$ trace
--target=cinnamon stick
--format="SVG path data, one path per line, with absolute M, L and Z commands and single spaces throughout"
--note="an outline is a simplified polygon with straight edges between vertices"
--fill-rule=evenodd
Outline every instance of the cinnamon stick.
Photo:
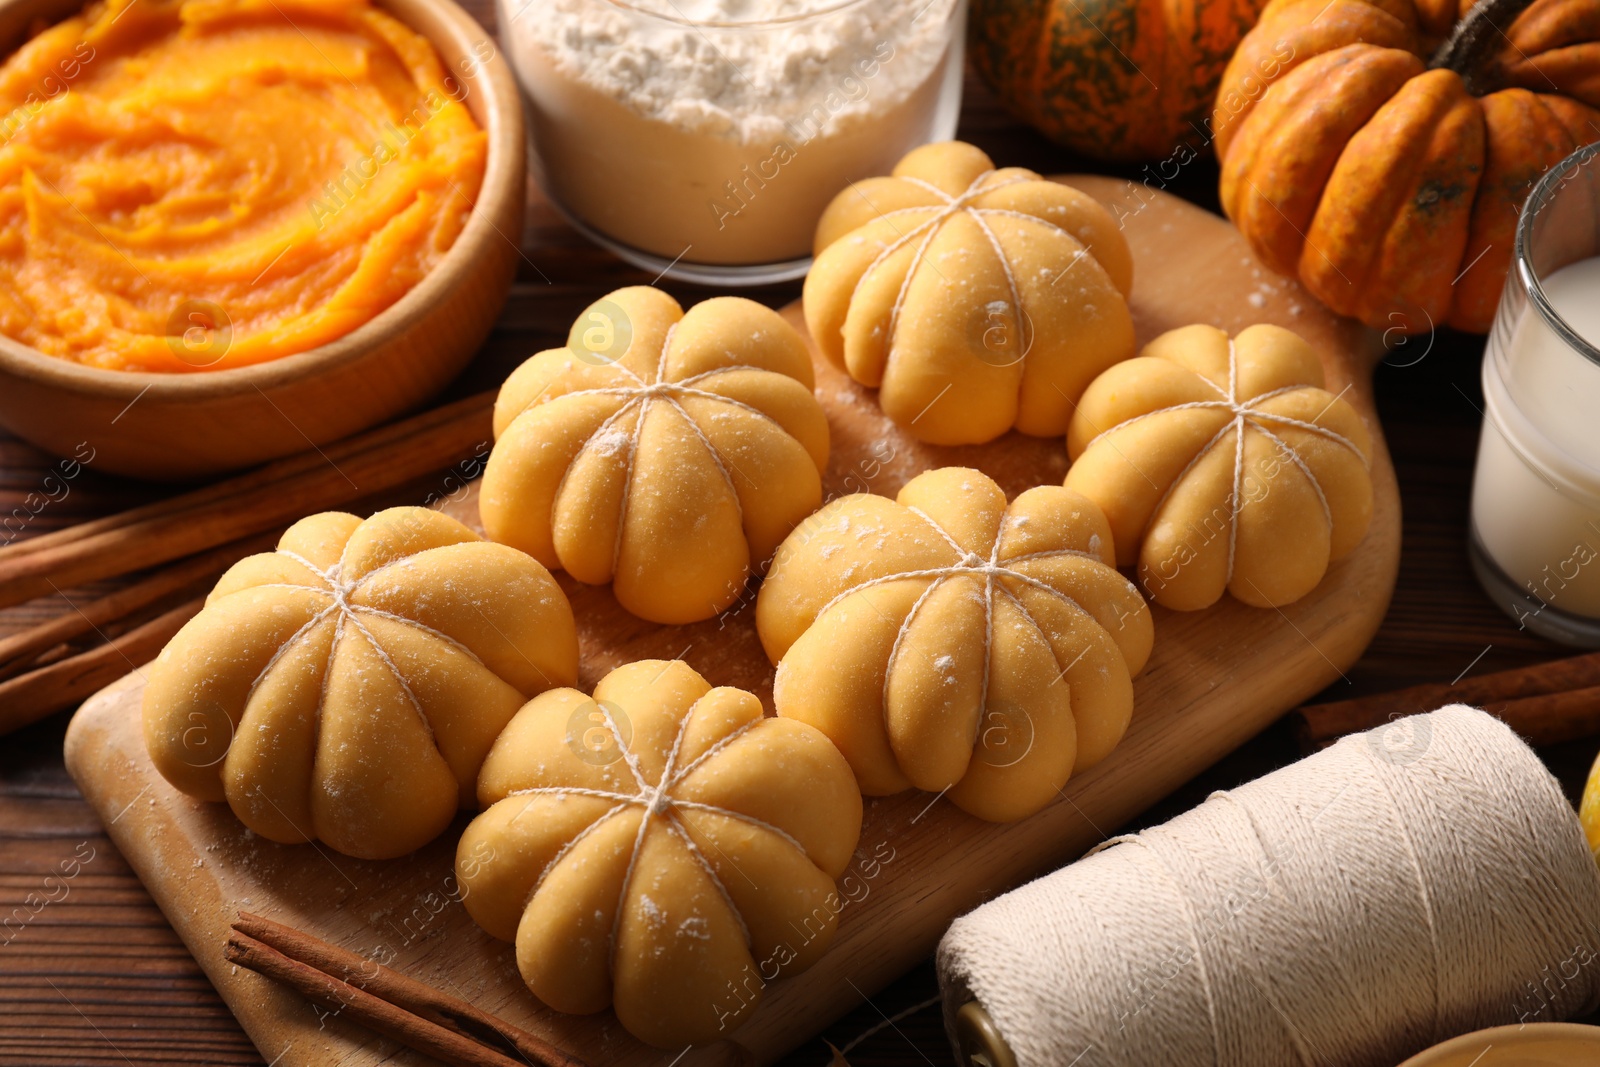
M 317 1005 L 454 1067 L 523 1067 L 522 1062 L 427 1021 L 354 986 L 289 957 L 241 932 L 231 932 L 223 953 L 227 960 L 291 987 Z
M 1392 692 L 1300 708 L 1302 742 L 1318 749 L 1347 734 L 1371 729 L 1399 717 L 1429 711 L 1453 702 L 1477 706 L 1499 717 L 1532 744 L 1552 744 L 1600 733 L 1600 651 L 1449 683 L 1416 686 Z
M 179 496 L 155 501 L 10 544 L 0 550 L 0 556 L 14 560 L 48 548 L 53 548 L 162 515 L 171 514 L 180 506 L 199 508 L 255 491 L 265 486 L 310 472 L 326 462 L 315 450 L 289 456 L 226 480 L 215 482 Z
M 248 555 L 272 549 L 277 541 L 275 535 L 265 534 L 230 543 L 214 550 L 188 558 L 108 595 L 73 607 L 55 618 L 0 640 L 0 678 L 22 672 L 35 657 L 93 631 L 99 631 L 192 585 L 218 576 L 234 563 Z
M 56 711 L 75 704 L 153 658 L 173 635 L 205 606 L 203 596 L 188 601 L 88 651 L 59 660 L 0 682 L 0 736 L 21 728 Z
M 1500 718 L 1531 745 L 1552 745 L 1600 734 L 1600 685 L 1564 692 L 1527 697 L 1490 705 L 1486 710 Z
M 308 453 L 275 462 L 248 474 L 149 505 L 0 548 L 0 608 L 20 603 L 52 591 L 145 569 L 268 530 L 279 530 L 300 517 L 389 489 L 457 461 L 492 438 L 493 392 L 485 392 Z
M 530 1063 L 546 1067 L 585 1067 L 584 1062 L 532 1034 L 455 997 L 303 932 L 250 913 L 241 912 L 228 942 L 227 958 L 292 986 L 319 1003 L 348 1014 L 357 1021 L 421 1051 L 453 1063 Z M 414 1043 L 406 1034 L 442 1042 L 441 1034 L 453 1039 L 450 1048 L 472 1047 L 481 1058 L 451 1059 L 427 1045 Z

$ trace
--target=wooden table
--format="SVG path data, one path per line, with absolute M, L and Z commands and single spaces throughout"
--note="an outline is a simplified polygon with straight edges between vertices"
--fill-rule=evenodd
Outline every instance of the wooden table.
M 65 772 L 60 756 L 65 714 L 0 741 L 0 1065 L 177 1063 L 258 1064 L 263 1062 L 115 848 Z M 1563 650 L 1523 632 L 1489 603 L 1470 574 L 1465 548 L 1471 471 L 1481 416 L 1481 339 L 1443 332 L 1397 345 L 1377 376 L 1380 411 L 1400 481 L 1404 511 L 1404 549 L 1398 589 L 1383 627 L 1365 657 L 1323 697 L 1332 699 L 1517 666 L 1563 655 Z M 563 336 L 573 315 L 597 295 L 617 286 L 651 280 L 585 243 L 541 204 L 532 211 L 524 244 L 527 259 L 500 327 L 451 395 L 492 387 L 521 358 Z M 795 1065 L 829 1063 L 828 1043 L 847 1047 L 853 1065 L 945 1065 L 953 1060 L 931 1001 L 938 989 L 928 960 L 788 1058 Z M 1011 120 L 979 85 L 969 80 L 961 136 L 984 147 L 998 162 L 1052 172 L 1107 169 L 1073 157 Z M 1293 733 L 1281 722 L 1143 817 L 1139 824 L 1161 821 L 1202 800 L 1209 790 L 1231 786 L 1299 758 Z M 172 490 L 96 475 L 90 469 L 28 522 L 24 537 L 154 499 Z M 54 458 L 0 434 L 0 516 L 37 493 Z M 1598 742 L 1580 742 L 1541 752 L 1575 798 Z M 1207 160 L 1190 164 L 1167 188 L 1215 211 L 1216 167 Z M 42 601 L 0 613 L 0 634 L 67 610 L 62 603 Z M 777 306 L 798 296 L 798 285 L 751 294 Z M 490 3 L 467 4 L 491 26 Z M 692 288 L 669 286 L 687 301 L 706 295 Z M 1136 168 L 1108 171 L 1141 180 Z M 60 878 L 63 862 L 76 876 Z

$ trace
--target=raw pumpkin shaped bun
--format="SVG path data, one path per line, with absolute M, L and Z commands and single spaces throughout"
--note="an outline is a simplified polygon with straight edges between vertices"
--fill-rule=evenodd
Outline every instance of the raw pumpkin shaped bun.
M 861 829 L 862 801 L 846 763 L 826 737 L 802 723 L 765 717 L 759 700 L 739 688 L 713 687 L 683 662 L 654 660 L 621 666 L 600 681 L 591 698 L 573 688 L 548 691 L 528 703 L 508 726 L 484 764 L 477 793 L 486 810 L 469 825 L 458 846 L 457 869 L 468 913 L 490 934 L 515 943 L 518 968 L 532 993 L 555 1010 L 588 1014 L 612 1006 L 625 1029 L 642 1040 L 671 1050 L 724 1037 L 758 1004 L 765 981 L 809 968 L 830 943 L 841 902 L 834 883 L 849 863 Z
M 641 618 L 675 625 L 712 617 L 739 599 L 753 566 L 765 560 L 789 531 L 820 504 L 829 444 L 827 420 L 813 393 L 813 369 L 804 340 L 776 312 L 747 299 L 728 297 L 707 299 L 685 314 L 671 296 L 650 287 L 630 287 L 612 293 L 583 312 L 572 328 L 568 347 L 538 353 L 510 375 L 497 397 L 494 420 L 496 440 L 482 482 L 479 512 L 489 536 L 591 585 L 610 582 L 619 604 Z
M 226 801 L 249 830 L 286 844 L 319 839 L 341 853 L 370 860 L 406 855 L 437 836 L 472 798 L 478 771 L 495 738 L 529 696 L 576 679 L 577 641 L 569 603 L 544 567 L 520 552 L 484 541 L 461 523 L 427 508 L 384 510 L 367 519 L 333 511 L 302 519 L 285 532 L 276 551 L 249 556 L 224 573 L 200 613 L 175 635 L 148 670 L 142 708 L 147 747 L 156 768 L 177 789 L 206 801 Z
M 1065 432 L 1075 400 L 1098 372 L 1134 353 L 1134 334 L 1126 300 L 1132 277 L 1131 253 L 1112 216 L 1088 195 L 1020 168 L 996 169 L 988 157 L 972 145 L 950 142 L 920 147 L 901 160 L 891 176 L 859 181 L 835 197 L 817 227 L 815 262 L 804 284 L 804 309 L 809 332 L 823 354 L 862 385 L 877 388 L 884 413 L 915 437 L 937 445 L 989 442 L 1014 427 L 1027 435 L 1052 436 Z
M 1360 415 L 1345 401 L 1325 391 L 1321 363 L 1312 348 L 1293 332 L 1273 325 L 1252 325 L 1233 339 L 1211 325 L 1192 325 L 1165 333 L 1146 346 L 1140 357 L 1113 368 L 1089 386 L 1066 439 L 1072 463 L 1064 483 L 1100 504 L 1109 519 L 1121 566 L 1137 566 L 1141 581 L 1156 602 L 1177 610 L 1197 610 L 1214 604 L 1226 592 L 1254 607 L 1282 606 L 1305 596 L 1320 582 L 1330 562 L 1350 553 L 1365 535 L 1372 511 L 1371 438 Z
M 757 601 L 757 628 L 769 657 L 778 664 L 774 696 L 777 714 L 817 726 L 840 747 L 867 795 L 885 795 L 913 787 L 946 794 L 959 807 L 991 822 L 1023 818 L 1049 803 L 1071 774 L 1097 763 L 1118 743 L 1129 724 L 1133 701 L 1131 678 L 1143 668 L 1152 647 L 1152 617 L 1136 588 L 1114 569 L 1111 530 L 1097 506 L 1076 492 L 1052 485 L 1027 490 L 1008 506 L 1003 491 L 983 473 L 961 467 L 922 473 L 893 499 L 863 493 L 833 501 L 795 532 L 779 550 Z

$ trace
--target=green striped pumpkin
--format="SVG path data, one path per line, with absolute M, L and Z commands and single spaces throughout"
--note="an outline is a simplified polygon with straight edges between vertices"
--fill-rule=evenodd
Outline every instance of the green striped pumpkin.
M 1143 161 L 1163 158 L 1183 144 L 1202 146 L 1210 141 L 1208 122 L 1220 75 L 1239 41 L 1251 29 L 1267 0 L 971 0 L 970 46 L 975 68 L 1014 112 L 1052 138 L 1086 157 L 1117 161 Z

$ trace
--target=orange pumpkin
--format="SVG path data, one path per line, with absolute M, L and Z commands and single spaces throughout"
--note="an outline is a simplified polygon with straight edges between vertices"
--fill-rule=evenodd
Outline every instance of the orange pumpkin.
M 1482 0 L 1335 0 L 1273 0 L 1224 72 L 1213 117 L 1221 175 L 1221 204 L 1267 266 L 1299 279 L 1323 304 L 1377 328 L 1423 333 L 1439 324 L 1484 333 L 1491 323 L 1510 260 L 1518 212 L 1531 186 L 1546 170 L 1579 147 L 1600 137 L 1600 0 Z M 1278 68 L 1270 80 L 1257 74 L 1268 63 Z
M 1155 160 L 1185 143 L 1203 145 L 1210 137 L 1203 131 L 1219 79 L 1230 54 L 1256 20 L 1267 0 L 973 0 L 969 37 L 974 65 L 1012 111 L 1058 142 L 1091 158 L 1125 161 Z

